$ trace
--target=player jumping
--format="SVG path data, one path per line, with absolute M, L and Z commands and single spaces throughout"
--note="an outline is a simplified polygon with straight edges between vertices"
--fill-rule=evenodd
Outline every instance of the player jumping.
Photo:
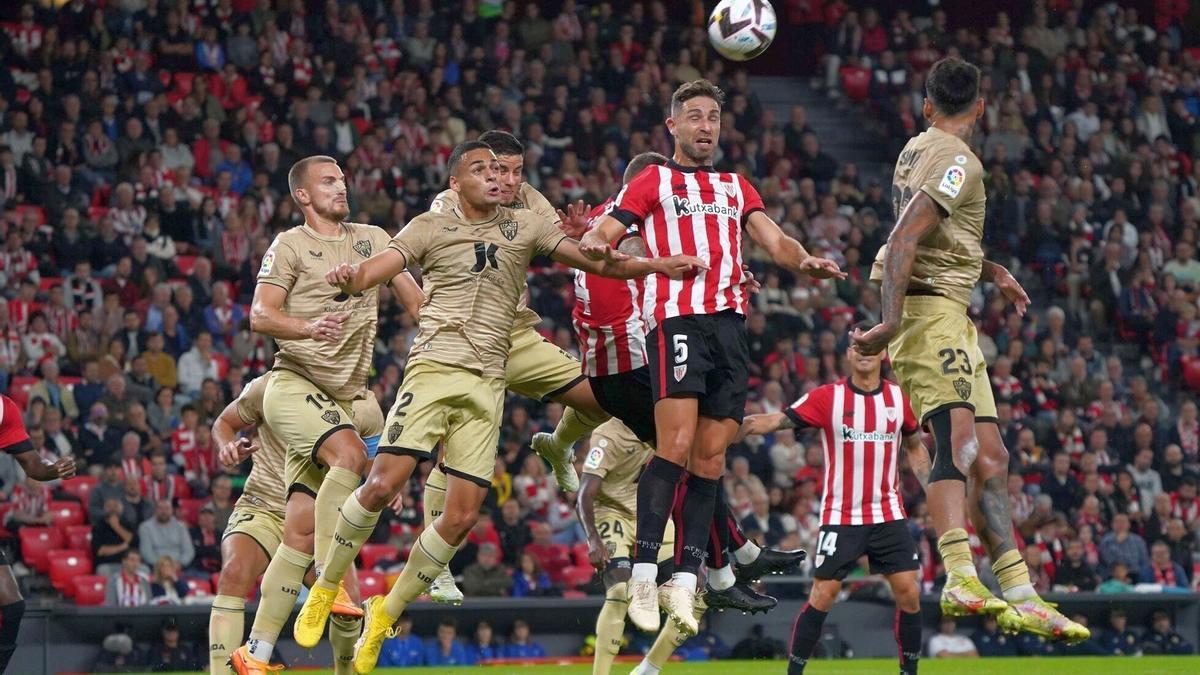
M 979 69 L 957 58 L 949 57 L 934 64 L 928 75 L 923 113 L 932 126 L 908 142 L 898 159 L 894 173 L 893 200 L 897 221 L 886 246 L 878 253 L 870 278 L 882 282 L 882 323 L 868 330 L 856 329 L 852 336 L 864 354 L 877 354 L 888 348 L 897 377 L 921 423 L 932 429 L 935 445 L 927 497 L 948 579 L 940 597 L 943 614 L 997 614 L 1001 627 L 1074 642 L 1088 638 L 1087 628 L 1067 618 L 1036 595 L 1025 563 L 1015 544 L 1006 486 L 1009 458 L 998 428 L 993 393 L 974 324 L 967 315 L 970 294 L 979 279 L 995 284 L 1022 315 L 1030 299 L 1005 267 L 983 259 L 982 240 L 986 202 L 982 165 L 967 144 L 985 105 L 979 94 Z M 993 596 L 978 579 L 964 526 L 965 511 L 988 552 L 1005 601 Z
M 736 173 L 716 172 L 711 165 L 719 139 L 723 92 L 703 79 L 681 85 L 672 96 L 671 117 L 665 122 L 676 143 L 674 158 L 665 166 L 646 169 L 621 190 L 610 212 L 581 240 L 580 249 L 595 260 L 620 260 L 625 256 L 611 245 L 628 227 L 636 224 L 651 255 L 694 254 L 706 260 L 708 269 L 683 279 L 654 278 L 647 280 L 642 311 L 648 326 L 647 347 L 655 410 L 657 450 L 638 484 L 637 547 L 630 585 L 629 617 L 644 631 L 657 631 L 660 621 L 656 563 L 667 519 L 675 521 L 677 570 L 662 590 L 665 608 L 684 634 L 694 635 L 698 628 L 694 607 L 698 570 L 708 548 L 719 483 L 725 467 L 725 452 L 742 420 L 747 395 L 748 350 L 744 319 L 747 297 L 742 285 L 742 228 L 767 252 L 775 263 L 795 273 L 821 277 L 844 277 L 834 262 L 810 255 L 799 242 L 785 235 L 765 213 L 761 198 L 751 184 Z
M 824 454 L 824 472 L 820 529 L 815 557 L 814 582 L 808 601 L 793 626 L 788 675 L 802 673 L 822 633 L 823 622 L 836 601 L 843 580 L 865 553 L 873 573 L 885 575 L 897 603 L 895 630 L 902 675 L 916 675 L 922 643 L 917 553 L 898 488 L 899 447 L 902 440 L 909 464 L 924 486 L 929 474 L 929 456 L 920 440 L 918 424 L 898 385 L 880 378 L 884 354 L 864 355 L 852 342 L 846 352 L 851 377 L 812 390 L 782 412 L 749 416 L 743 421 L 740 436 L 797 428 L 820 428 Z

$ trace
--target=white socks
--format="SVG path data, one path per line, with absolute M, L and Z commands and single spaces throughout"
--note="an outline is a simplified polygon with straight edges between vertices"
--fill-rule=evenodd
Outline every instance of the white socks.
M 649 563 L 634 563 L 631 575 L 631 581 L 636 582 L 641 582 L 648 581 L 652 582 L 656 581 L 658 574 L 658 568 L 657 564 Z
M 262 662 L 269 662 L 273 653 L 274 644 L 260 639 L 250 639 L 247 645 L 250 656 Z
M 1020 584 L 1002 592 L 1005 600 L 1012 601 L 1021 601 L 1037 595 L 1036 591 L 1031 584 Z
M 736 582 L 736 578 L 731 565 L 727 565 L 718 569 L 709 568 L 708 572 L 707 581 L 708 585 L 714 590 L 720 591 L 732 587 Z
M 733 552 L 734 557 L 737 562 L 742 565 L 746 565 L 754 562 L 761 552 L 761 548 L 752 541 L 747 540 L 743 545 Z

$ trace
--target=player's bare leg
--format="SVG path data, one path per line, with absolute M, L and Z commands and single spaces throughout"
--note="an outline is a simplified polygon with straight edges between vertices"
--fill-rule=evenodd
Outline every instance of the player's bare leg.
M 374 460 L 367 481 L 344 499 L 332 538 L 336 545 L 331 546 L 320 574 L 295 621 L 294 636 L 300 647 L 311 648 L 316 645 L 325 629 L 325 623 L 332 609 L 338 586 L 366 540 L 373 531 L 383 509 L 387 507 L 410 478 L 422 453 L 402 454 L 380 451 Z
M 579 478 L 574 465 L 574 446 L 576 442 L 591 432 L 611 416 L 599 407 L 588 380 L 584 379 L 566 391 L 551 397 L 552 400 L 566 406 L 563 415 L 553 432 L 535 434 L 531 441 L 531 448 L 549 462 L 553 468 L 559 487 L 566 492 L 577 492 L 579 488 Z
M 975 433 L 974 410 L 964 407 L 956 407 L 933 414 L 928 420 L 933 432 L 935 443 L 933 465 L 926 493 L 935 530 L 939 537 L 938 548 L 946 569 L 947 579 L 941 595 L 941 612 L 955 616 L 974 614 L 1001 614 L 1008 609 L 1007 603 L 994 596 L 979 579 L 973 561 L 965 528 L 966 496 L 966 476 L 970 474 L 979 454 L 979 442 Z
M 657 441 L 655 455 L 648 464 L 639 481 L 637 495 L 637 529 L 634 562 L 629 588 L 629 617 L 638 629 L 649 632 L 657 631 L 660 624 L 659 605 L 656 580 L 658 569 L 657 564 L 668 518 L 672 518 L 676 491 L 686 474 L 685 470 L 696 433 L 696 424 L 698 417 L 698 402 L 696 397 L 666 397 L 655 403 L 655 416 Z M 683 533 L 676 518 L 676 538 L 680 538 Z
M 2 565 L 0 569 L 0 674 L 4 673 L 15 651 L 20 625 L 25 609 L 25 604 L 17 581 L 10 565 Z
M 447 477 L 436 462 L 428 477 L 423 490 L 423 528 L 429 528 L 437 517 L 444 511 L 447 491 Z M 461 605 L 465 594 L 457 587 L 454 577 L 446 567 L 435 579 L 429 590 L 430 599 L 438 603 L 454 605 Z
M 448 475 L 447 496 L 445 511 L 437 517 L 431 527 L 425 529 L 412 549 L 408 563 L 386 597 L 373 597 L 366 603 L 366 619 L 363 634 L 356 650 L 354 665 L 355 671 L 363 675 L 374 671 L 384 639 L 392 635 L 392 628 L 406 606 L 426 590 L 440 572 L 449 562 L 478 519 L 479 510 L 487 496 L 490 486 L 455 475 Z
M 1071 620 L 1040 599 L 1030 581 L 1028 568 L 1015 542 L 1007 489 L 1009 456 L 995 422 L 976 423 L 976 432 L 980 445 L 980 453 L 970 475 L 968 498 L 969 514 L 976 532 L 987 549 L 1004 598 L 1018 612 L 1002 614 L 997 621 L 1007 630 L 1023 630 L 1051 639 L 1062 639 L 1072 643 L 1086 640 L 1091 634 L 1086 627 Z
M 244 633 L 244 616 L 245 598 L 255 586 L 259 576 L 265 572 L 269 563 L 269 558 L 261 545 L 251 536 L 241 533 L 234 533 L 224 538 L 221 543 L 222 568 L 210 614 L 209 634 L 210 673 L 215 674 L 232 672 L 229 662 L 231 652 L 241 645 Z

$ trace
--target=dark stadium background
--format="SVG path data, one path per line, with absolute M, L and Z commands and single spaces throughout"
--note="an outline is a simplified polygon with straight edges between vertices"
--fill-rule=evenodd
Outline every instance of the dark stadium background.
M 987 256 L 1010 267 L 1033 296 L 1034 309 L 1022 320 L 982 286 L 971 308 L 983 335 L 1011 458 L 1013 512 L 1039 589 L 1087 616 L 1098 639 L 1074 651 L 1024 639 L 1011 646 L 1024 654 L 1113 652 L 1106 629 L 1113 606 L 1126 608 L 1136 639 L 1126 650 L 1169 651 L 1173 643 L 1150 632 L 1151 611 L 1165 609 L 1189 652 L 1200 637 L 1195 556 L 1200 520 L 1186 490 L 1200 466 L 1195 397 L 1200 381 L 1196 242 L 1200 199 L 1200 5 L 1184 1 L 914 2 L 774 1 L 781 23 L 775 46 L 749 65 L 722 62 L 707 45 L 702 22 L 713 2 L 511 2 L 511 38 L 496 48 L 495 19 L 476 14 L 460 40 L 450 36 L 464 3 L 403 2 L 403 18 L 392 15 L 390 2 L 157 2 L 109 2 L 0 3 L 0 284 L 0 389 L 19 401 L 41 452 L 73 455 L 93 476 L 131 430 L 138 459 L 163 451 L 171 460 L 178 519 L 195 527 L 202 506 L 214 500 L 218 531 L 244 476 L 218 477 L 204 427 L 246 381 L 269 366 L 270 344 L 249 334 L 243 319 L 258 262 L 275 232 L 297 223 L 282 178 L 294 159 L 317 150 L 339 157 L 351 186 L 353 214 L 395 232 L 445 184 L 441 169 L 452 142 L 494 127 L 510 129 L 527 144 L 527 179 L 558 206 L 579 197 L 595 205 L 616 189 L 625 158 L 645 149 L 671 152 L 662 123 L 682 45 L 692 45 L 693 75 L 709 75 L 730 93 L 720 165 L 753 178 L 776 219 L 814 251 L 837 258 L 852 273 L 846 283 L 799 282 L 749 252 L 764 287 L 751 318 L 754 410 L 774 409 L 838 374 L 849 323 L 879 318 L 878 294 L 866 282 L 867 267 L 892 224 L 890 173 L 898 146 L 921 129 L 919 77 L 934 57 L 956 52 L 984 67 L 989 108 L 974 141 L 988 171 Z M 166 619 L 183 626 L 182 656 L 204 662 L 204 596 L 220 563 L 204 546 L 182 570 L 188 604 L 147 608 L 105 607 L 104 577 L 93 577 L 84 478 L 38 491 L 23 485 L 6 456 L 0 462 L 4 538 L 30 604 L 15 663 L 78 669 L 116 667 L 103 638 L 123 630 L 133 638 L 128 667 L 152 667 Z M 464 639 L 484 615 L 504 634 L 514 618 L 527 618 L 549 652 L 578 654 L 599 602 L 567 500 L 528 458 L 531 433 L 553 427 L 560 409 L 513 398 L 507 408 L 491 524 L 479 528 L 452 566 L 462 574 L 482 541 L 498 541 L 510 567 L 544 522 L 552 534 L 532 548 L 548 579 L 529 600 L 469 598 L 460 612 L 418 604 L 417 635 L 430 638 L 441 616 L 455 616 Z M 729 486 L 746 528 L 769 543 L 813 548 L 817 437 L 776 438 L 732 447 Z M 723 616 L 683 650 L 694 658 L 778 653 L 804 591 L 804 574 L 764 587 L 786 601 L 765 620 Z M 875 585 L 855 582 L 835 621 L 855 653 L 891 656 L 890 609 L 874 602 Z M 570 275 L 544 263 L 530 272 L 531 305 L 543 315 L 545 336 L 572 351 Z M 385 406 L 392 402 L 414 329 L 395 302 L 384 300 L 374 387 Z M 414 484 L 403 506 L 376 533 L 378 561 L 361 571 L 382 590 L 420 525 L 420 485 Z M 904 487 L 928 591 L 936 593 L 941 573 L 917 483 L 907 475 Z M 162 45 L 193 46 L 211 33 L 234 69 L 223 81 L 189 49 L 171 55 Z M 180 329 L 168 329 L 164 357 L 130 358 L 174 311 Z M 50 554 L 34 545 L 38 528 L 11 519 L 24 508 L 48 524 Z M 1105 539 L 1117 511 L 1134 515 L 1131 539 Z M 307 51 L 307 59 L 257 65 L 264 49 Z M 1172 575 L 1178 587 L 1168 595 L 1124 595 L 1139 584 L 1160 584 Z M 162 38 L 169 6 L 188 9 L 181 31 Z M 1050 466 L 1056 453 L 1069 453 L 1071 480 L 1053 481 Z M 387 39 L 356 48 L 345 36 L 373 33 L 380 23 Z M 43 378 L 57 367 L 63 388 L 55 409 Z M 1066 562 L 1077 539 L 1094 580 Z M 298 31 L 284 48 L 264 27 L 273 22 Z M 512 72 L 514 52 L 545 39 L 547 64 L 532 49 Z M 211 356 L 191 349 L 201 330 L 216 333 Z M 188 185 L 173 184 L 188 156 L 199 166 Z M 1095 54 L 1063 46 L 1091 30 Z M 849 16 L 880 18 L 856 40 Z M 445 45 L 449 55 L 437 70 L 420 55 Z M 199 412 L 196 430 L 180 425 L 185 400 Z M 1167 559 L 1152 563 L 1141 552 L 1162 539 Z M 384 79 L 395 84 L 391 105 L 372 97 Z M 516 523 L 505 522 L 500 505 L 511 498 L 519 505 Z M 633 25 L 632 40 L 609 57 L 623 25 Z M 1072 132 L 1102 138 L 1095 148 L 1063 139 Z M 187 149 L 159 149 L 171 127 Z M 539 5 L 546 23 L 520 19 L 529 4 Z M 423 16 L 431 39 L 408 43 Z M 1061 26 L 1074 10 L 1082 30 L 1069 35 Z M 765 495 L 768 515 L 755 519 L 751 504 Z M 1034 96 L 1022 109 L 1018 93 L 1027 80 Z M 1125 580 L 1111 576 L 1116 562 L 1130 563 Z M 644 63 L 645 49 L 662 40 L 654 62 Z M 1007 33 L 995 31 L 1001 10 L 1011 19 Z M 921 32 L 930 38 L 930 52 L 914 51 Z M 212 305 L 222 284 L 232 304 Z M 1030 56 L 1026 72 L 1016 67 L 1017 51 Z M 75 278 L 79 261 L 92 263 L 87 277 Z M 580 123 L 583 108 L 606 121 Z M 941 12 L 945 31 L 927 26 Z M 502 4 L 476 1 L 478 13 Z

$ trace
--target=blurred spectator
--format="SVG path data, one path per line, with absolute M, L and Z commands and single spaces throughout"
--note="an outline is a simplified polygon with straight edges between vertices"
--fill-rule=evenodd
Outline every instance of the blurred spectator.
M 384 641 L 378 663 L 379 667 L 414 667 L 424 665 L 425 648 L 420 639 L 412 634 L 412 617 L 406 614 L 401 616 L 395 627 L 395 636 Z
M 197 651 L 190 643 L 182 642 L 180 638 L 180 629 L 172 616 L 164 621 L 161 631 L 161 641 L 151 645 L 143 657 L 143 661 L 148 669 L 155 672 L 165 672 L 185 670 L 193 670 L 201 668 L 200 657 Z
M 198 518 L 198 524 L 190 529 L 190 534 L 195 555 L 190 568 L 203 574 L 212 574 L 220 571 L 222 562 L 221 549 L 222 531 L 216 527 L 216 513 L 214 507 L 207 503 L 201 506 Z
M 785 533 L 783 521 L 778 514 L 770 510 L 770 505 L 768 497 L 765 493 L 754 493 L 751 499 L 752 505 L 752 512 L 741 521 L 741 528 L 750 536 L 756 532 L 760 534 L 762 539 L 767 546 L 776 546 Z
M 1182 567 L 1171 559 L 1171 553 L 1169 545 L 1164 541 L 1157 541 L 1150 547 L 1150 558 L 1148 562 L 1141 570 L 1139 574 L 1139 580 L 1144 583 L 1155 583 L 1167 588 L 1187 589 L 1188 585 L 1188 579 Z
M 528 544 L 533 541 L 532 531 L 521 513 L 521 507 L 517 500 L 509 500 L 504 502 L 501 508 L 501 519 L 496 528 L 500 538 L 502 559 L 509 562 L 517 560 Z
M 154 571 L 150 582 L 151 598 L 150 604 L 157 605 L 181 605 L 189 592 L 187 584 L 180 577 L 180 565 L 168 555 L 162 555 L 154 565 Z
M 462 575 L 462 588 L 465 594 L 475 597 L 502 596 L 506 594 L 513 585 L 513 581 L 508 572 L 499 562 L 499 552 L 497 546 L 491 543 L 484 543 L 478 547 L 477 561 L 465 568 Z
M 177 372 L 180 388 L 184 394 L 193 397 L 200 393 L 201 386 L 206 379 L 219 379 L 218 366 L 212 355 L 213 343 L 213 336 L 208 330 L 202 330 L 196 335 L 195 342 L 192 348 L 179 357 Z
M 24 482 L 17 484 L 9 496 L 9 500 L 12 505 L 5 518 L 4 527 L 17 535 L 22 527 L 45 527 L 54 524 L 54 515 L 48 506 L 52 496 L 49 484 L 26 476 Z
M 428 642 L 425 647 L 423 661 L 426 666 L 460 666 L 471 665 L 465 646 L 457 639 L 457 623 L 451 619 L 443 619 L 438 625 L 436 638 Z
M 939 624 L 939 631 L 929 639 L 927 649 L 930 656 L 937 658 L 966 658 L 979 656 L 975 646 L 968 637 L 956 633 L 956 625 L 954 619 L 949 617 L 943 617 Z
M 142 569 L 142 557 L 136 549 L 128 549 L 122 554 L 119 569 L 110 576 L 107 586 L 107 595 L 105 605 L 113 607 L 140 607 L 149 604 L 151 594 L 149 577 Z
M 1053 582 L 1055 587 L 1064 587 L 1071 591 L 1094 591 L 1100 582 L 1096 573 L 1086 560 L 1084 545 L 1080 540 L 1076 539 L 1068 542 L 1064 559 L 1056 565 Z
M 1102 634 L 1100 639 L 1108 654 L 1131 656 L 1140 656 L 1142 652 L 1139 639 L 1136 633 L 1127 627 L 1127 618 L 1124 610 L 1118 608 L 1112 610 L 1109 615 L 1109 628 Z
M 139 548 L 147 564 L 156 565 L 161 556 L 169 556 L 182 566 L 190 565 L 196 553 L 187 529 L 174 515 L 172 504 L 165 500 L 155 503 L 153 518 L 142 523 L 138 529 Z
M 1143 652 L 1147 654 L 1182 655 L 1188 655 L 1194 653 L 1194 647 L 1174 630 L 1170 616 L 1166 611 L 1158 610 L 1152 616 L 1150 627 L 1143 638 L 1142 647 Z
M 512 633 L 508 642 L 503 648 L 504 657 L 511 659 L 529 659 L 545 657 L 547 652 L 538 642 L 532 639 L 527 622 L 521 619 L 516 619 L 513 624 Z
M 503 646 L 495 637 L 491 625 L 485 621 L 480 621 L 477 625 L 472 639 L 467 645 L 469 659 L 472 664 L 479 664 L 485 661 L 504 657 Z
M 532 526 L 533 541 L 524 547 L 524 554 L 531 556 L 536 560 L 539 569 L 548 574 L 550 579 L 555 580 L 560 579 L 562 570 L 571 564 L 568 547 L 562 544 L 555 543 L 552 538 L 552 530 L 548 524 L 536 521 Z M 532 581 L 538 577 L 534 576 L 528 580 Z M 523 562 L 520 570 L 525 571 Z
M 224 533 L 236 502 L 232 493 L 232 481 L 227 475 L 217 475 L 211 482 L 211 493 L 209 501 L 204 504 L 205 507 L 211 507 L 214 513 L 214 526 L 217 531 Z
M 1122 564 L 1129 570 L 1145 571 L 1150 561 L 1149 554 L 1145 542 L 1138 534 L 1131 532 L 1129 515 L 1122 513 L 1118 513 L 1113 517 L 1112 530 L 1102 538 L 1100 544 L 1100 553 L 1103 569 L 1110 570 L 1117 564 Z
M 557 594 L 550 577 L 543 569 L 537 558 L 529 553 L 522 553 L 519 558 L 519 562 L 512 576 L 512 585 L 510 593 L 511 597 L 542 596 L 553 595 Z
M 994 616 L 984 616 L 978 629 L 972 634 L 971 639 L 980 657 L 993 657 L 1016 656 L 1018 653 L 1015 641 L 1001 630 Z

